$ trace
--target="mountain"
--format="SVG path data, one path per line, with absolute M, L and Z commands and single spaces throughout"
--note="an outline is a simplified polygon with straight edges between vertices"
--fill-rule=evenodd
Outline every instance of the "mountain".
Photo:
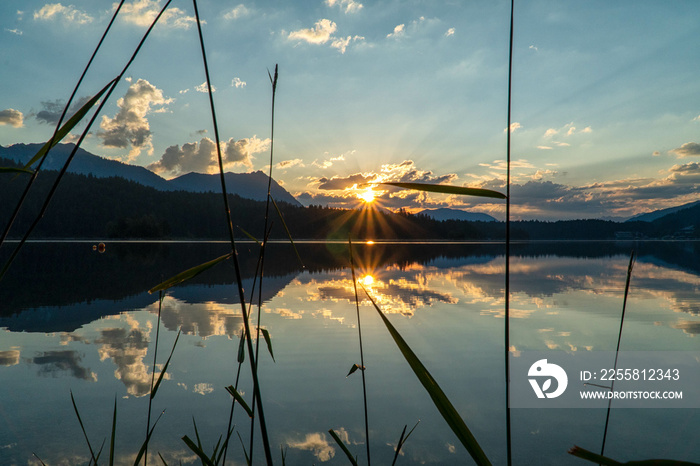
M 255 172 L 242 174 L 229 172 L 225 174 L 225 180 L 228 191 L 249 199 L 264 201 L 267 197 L 268 176 L 260 170 Z M 221 188 L 220 175 L 203 174 L 191 172 L 168 181 L 171 190 L 181 190 L 191 192 L 220 192 Z M 273 179 L 270 190 L 274 201 L 282 201 L 298 206 L 302 206 L 290 193 L 283 188 Z
M 700 201 L 697 201 L 679 206 L 663 209 L 658 210 L 651 212 L 637 215 L 626 221 L 637 221 L 652 222 L 668 215 L 687 209 L 700 205 Z
M 221 188 L 219 175 L 210 175 L 190 173 L 171 180 L 167 180 L 143 167 L 104 158 L 79 148 L 69 167 L 68 172 L 85 175 L 91 175 L 98 178 L 119 177 L 162 191 L 219 192 Z M 228 192 L 248 199 L 266 200 L 268 177 L 261 171 L 243 174 L 226 173 L 225 178 Z M 0 158 L 6 158 L 22 163 L 28 162 L 44 144 L 15 144 L 7 147 L 0 146 Z M 51 150 L 47 159 L 41 169 L 60 170 L 75 146 L 74 144 L 58 144 Z M 282 201 L 298 206 L 302 205 L 273 179 L 271 189 L 272 197 L 277 201 Z
M 441 208 L 436 209 L 426 209 L 419 212 L 417 214 L 425 215 L 439 221 L 450 220 L 474 221 L 491 222 L 496 222 L 495 218 L 487 214 L 481 213 L 467 212 L 459 209 Z

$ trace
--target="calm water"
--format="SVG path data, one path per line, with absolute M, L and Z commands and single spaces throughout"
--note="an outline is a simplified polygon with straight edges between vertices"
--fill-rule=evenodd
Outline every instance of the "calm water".
M 176 272 L 228 252 L 225 244 L 108 243 L 105 253 L 93 252 L 91 243 L 35 243 L 27 245 L 0 289 L 0 464 L 32 464 L 32 452 L 48 464 L 87 464 L 89 454 L 69 397 L 72 391 L 95 449 L 109 436 L 115 398 L 118 406 L 116 456 L 119 463 L 131 463 L 144 437 L 158 318 L 158 298 L 145 291 Z M 585 352 L 615 350 L 629 253 L 634 247 L 639 255 L 633 275 L 622 341 L 622 350 L 700 351 L 700 243 L 649 243 L 562 243 L 513 245 L 511 264 L 511 343 L 513 351 Z M 261 346 L 260 377 L 273 453 L 278 460 L 280 445 L 287 450 L 287 464 L 349 464 L 327 432 L 331 428 L 341 433 L 362 464 L 366 464 L 361 379 L 359 372 L 345 378 L 352 364 L 360 362 L 356 310 L 346 248 L 343 244 L 300 244 L 300 252 L 307 268 L 302 269 L 290 246 L 273 245 L 267 255 L 261 320 L 271 334 L 275 360 Z M 503 244 L 357 245 L 358 276 L 446 392 L 494 464 L 505 464 L 505 422 L 503 346 L 504 270 Z M 193 416 L 207 451 L 226 430 L 231 400 L 224 387 L 235 383 L 237 347 L 242 323 L 232 264 L 227 262 L 170 291 L 163 301 L 156 372 L 160 372 L 180 328 L 182 333 L 164 381 L 154 401 L 154 417 L 165 409 L 149 449 L 150 464 L 158 464 L 157 451 L 171 464 L 195 462 L 180 437 L 194 437 Z M 405 446 L 398 464 L 471 464 L 470 457 L 445 424 L 396 347 L 372 306 L 365 298 L 360 305 L 365 356 L 372 459 L 377 464 L 390 464 L 402 427 L 421 421 Z M 622 461 L 655 457 L 700 461 L 700 414 L 697 409 L 619 409 L 612 411 L 605 453 Z M 514 464 L 587 464 L 565 453 L 574 443 L 597 452 L 602 441 L 605 409 L 513 409 L 512 414 Z M 240 254 L 247 297 L 252 287 L 256 258 L 252 244 L 244 244 Z M 247 448 L 249 422 L 238 407 L 234 419 Z M 229 464 L 245 464 L 240 442 L 234 433 Z M 249 402 L 252 394 L 247 360 L 239 384 Z M 256 449 L 255 464 L 261 464 L 262 450 Z

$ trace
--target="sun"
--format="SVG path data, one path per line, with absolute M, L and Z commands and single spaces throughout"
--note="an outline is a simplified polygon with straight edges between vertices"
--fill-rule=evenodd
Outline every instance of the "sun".
M 371 189 L 373 188 L 367 188 L 366 190 L 358 194 L 359 199 L 360 199 L 365 203 L 369 204 L 375 201 L 376 199 L 376 192 Z

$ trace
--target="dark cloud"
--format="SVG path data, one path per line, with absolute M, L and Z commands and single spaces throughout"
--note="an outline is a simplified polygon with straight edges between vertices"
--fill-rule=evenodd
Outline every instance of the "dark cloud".
M 669 152 L 675 155 L 680 158 L 685 157 L 700 156 L 700 144 L 693 142 L 689 142 L 682 145 L 681 147 L 670 150 Z
M 8 350 L 6 351 L 0 351 L 0 366 L 10 366 L 15 365 L 19 363 L 20 355 L 20 350 Z
M 56 100 L 54 101 L 42 101 L 41 104 L 43 109 L 35 114 L 35 118 L 41 122 L 53 125 L 57 124 L 63 111 L 65 106 L 65 102 L 61 100 Z M 87 96 L 79 99 L 73 103 L 63 120 L 64 123 L 71 117 L 84 105 L 91 99 Z
M 357 174 L 353 174 L 347 177 L 334 177 L 330 179 L 325 177 L 318 179 L 319 184 L 318 189 L 325 190 L 342 190 L 350 188 L 354 185 L 360 185 L 365 183 L 369 183 L 376 179 L 376 175 L 364 175 L 359 173 Z
M 176 145 L 168 147 L 159 161 L 148 166 L 149 169 L 157 173 L 168 172 L 175 175 L 192 172 L 207 173 L 218 170 L 218 156 L 215 143 L 212 139 L 204 137 L 198 142 L 182 144 L 182 146 Z M 270 139 L 262 140 L 253 135 L 253 137 L 236 140 L 232 138 L 227 141 L 221 143 L 223 163 L 229 166 L 237 164 L 252 168 L 253 154 L 263 152 L 269 149 Z
M 58 372 L 67 372 L 79 379 L 84 380 L 97 381 L 97 376 L 87 368 L 80 366 L 81 357 L 77 352 L 70 350 L 64 350 L 62 351 L 51 351 L 45 352 L 40 356 L 33 358 L 31 362 L 40 366 L 40 375 L 47 375 L 56 376 Z

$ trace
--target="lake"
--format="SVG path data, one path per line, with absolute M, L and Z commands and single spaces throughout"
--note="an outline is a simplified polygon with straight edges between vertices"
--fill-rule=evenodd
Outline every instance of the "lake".
M 94 449 L 106 439 L 103 458 L 107 457 L 115 399 L 117 404 L 116 463 L 132 463 L 145 435 L 154 352 L 158 333 L 157 374 L 161 371 L 180 329 L 182 333 L 153 404 L 153 419 L 165 410 L 152 436 L 148 464 L 161 464 L 158 453 L 170 464 L 192 464 L 196 458 L 180 438 L 194 437 L 193 417 L 206 452 L 210 452 L 227 427 L 232 398 L 224 388 L 236 382 L 239 339 L 243 324 L 232 262 L 227 261 L 168 291 L 158 318 L 159 298 L 146 290 L 178 272 L 229 252 L 227 243 L 107 243 L 104 253 L 94 251 L 92 242 L 36 242 L 27 244 L 0 287 L 0 464 L 39 464 L 34 454 L 48 464 L 88 464 L 89 451 L 71 402 L 72 393 Z M 534 352 L 563 355 L 616 351 L 629 255 L 636 250 L 620 350 L 693 353 L 700 351 L 700 242 L 556 242 L 512 244 L 510 265 L 511 355 Z M 360 364 L 357 313 L 346 244 L 339 243 L 299 243 L 304 269 L 289 244 L 271 244 L 266 254 L 260 324 L 270 332 L 274 361 L 262 339 L 259 357 L 260 386 L 274 459 L 281 465 L 280 447 L 286 451 L 286 464 L 350 464 L 327 430 L 336 430 L 362 465 L 366 462 L 361 372 L 346 376 L 353 364 Z M 454 243 L 394 244 L 355 244 L 355 258 L 359 280 L 440 384 L 494 465 L 506 463 L 504 355 L 504 245 L 497 243 Z M 397 464 L 471 464 L 472 460 L 446 424 L 402 356 L 370 301 L 361 293 L 360 313 L 366 378 L 372 462 L 390 465 L 402 429 L 420 421 L 401 451 Z M 700 410 L 693 408 L 611 409 L 604 453 L 620 461 L 655 458 L 700 461 Z M 589 464 L 566 453 L 574 444 L 599 453 L 606 419 L 606 409 L 511 409 L 513 464 Z M 244 464 L 242 441 L 247 449 L 251 422 L 238 405 L 227 464 Z M 247 300 L 252 288 L 257 255 L 255 243 L 241 243 L 239 254 Z M 249 404 L 252 400 L 251 371 L 246 359 L 238 387 Z M 264 463 L 259 444 L 254 451 L 254 464 Z M 258 320 L 257 290 L 251 320 Z

